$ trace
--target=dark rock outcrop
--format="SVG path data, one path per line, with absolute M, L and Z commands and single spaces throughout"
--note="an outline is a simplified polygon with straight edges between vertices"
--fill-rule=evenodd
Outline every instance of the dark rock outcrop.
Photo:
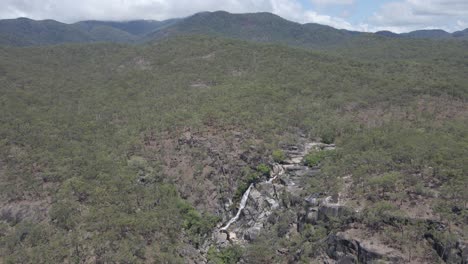
M 328 256 L 335 260 L 339 263 L 372 263 L 378 261 L 384 261 L 390 263 L 400 263 L 404 260 L 400 256 L 389 254 L 386 252 L 380 252 L 377 250 L 369 248 L 365 246 L 360 242 L 354 239 L 347 238 L 345 235 L 339 233 L 336 235 L 332 235 L 328 237 L 327 242 L 327 251 Z
M 436 237 L 429 233 L 424 236 L 429 242 L 442 260 L 443 260 L 447 263 L 457 263 L 468 264 L 468 245 L 462 241 L 449 241 L 445 243 L 441 241 Z

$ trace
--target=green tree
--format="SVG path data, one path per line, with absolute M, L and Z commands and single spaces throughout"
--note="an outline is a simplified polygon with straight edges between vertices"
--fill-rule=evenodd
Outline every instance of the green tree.
M 257 173 L 258 171 L 261 175 L 265 176 L 268 176 L 270 172 L 270 169 L 268 165 L 264 164 L 261 164 L 256 167 Z
M 286 156 L 284 152 L 280 149 L 279 149 L 272 151 L 272 156 L 274 161 L 279 163 L 283 162 L 286 158 Z
M 380 196 L 381 198 L 385 197 L 386 193 L 396 191 L 396 189 L 401 178 L 402 178 L 400 173 L 396 172 L 390 172 L 371 178 L 368 182 L 368 183 L 372 190 L 373 189 L 378 191 L 376 192 L 380 192 Z

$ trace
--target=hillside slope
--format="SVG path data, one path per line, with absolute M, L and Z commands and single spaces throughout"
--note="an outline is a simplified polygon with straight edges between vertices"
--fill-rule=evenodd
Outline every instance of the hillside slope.
M 21 46 L 47 45 L 64 43 L 67 42 L 89 42 L 93 40 L 89 35 L 69 25 L 52 20 L 37 21 L 25 18 L 21 18 L 17 19 L 0 20 L 0 45 Z
M 279 43 L 298 46 L 316 47 L 320 47 L 337 45 L 358 34 L 365 34 L 363 33 L 355 33 L 344 30 L 338 30 L 331 27 L 315 24 L 301 24 L 289 21 L 271 13 L 233 14 L 222 11 L 216 12 L 205 12 L 196 14 L 187 18 L 172 26 L 148 35 L 146 38 L 150 40 L 176 35 L 197 34 L 206 34 L 259 42 Z
M 252 43 L 204 36 L 183 36 L 141 46 L 109 44 L 78 44 L 47 47 L 15 48 L 0 47 L 0 213 L 0 258 L 3 262 L 46 263 L 70 262 L 77 259 L 87 261 L 144 263 L 165 262 L 244 261 L 251 263 L 283 263 L 331 258 L 340 261 L 338 246 L 348 243 L 372 250 L 372 243 L 391 250 L 400 260 L 417 262 L 460 261 L 466 241 L 466 204 L 468 129 L 466 48 L 460 44 L 448 41 L 445 46 L 428 45 L 419 50 L 409 42 L 397 42 L 408 57 L 369 61 L 276 45 Z M 250 236 L 247 244 L 239 245 L 234 242 L 219 247 L 211 242 L 212 233 L 234 215 L 239 201 L 249 184 L 266 182 L 272 164 L 282 163 L 304 143 L 314 141 L 333 143 L 338 147 L 328 155 L 310 153 L 301 164 L 321 169 L 301 182 L 301 191 L 283 192 L 275 197 L 281 209 L 271 214 L 258 237 Z M 308 199 L 329 197 L 344 197 L 346 204 L 356 215 L 339 215 L 312 222 L 303 214 Z M 239 224 L 251 224 L 242 214 Z M 384 260 L 394 255 L 382 254 L 377 259 Z M 374 55 L 386 53 L 375 46 Z M 346 254 L 353 256 L 352 248 L 346 247 Z M 274 182 L 282 188 L 289 183 Z
M 421 39 L 444 40 L 467 40 L 467 34 L 468 28 L 462 31 L 458 31 L 451 33 L 449 33 L 443 30 L 437 29 L 431 30 L 418 30 L 406 33 L 399 34 L 388 31 L 379 31 L 375 33 L 376 35 L 394 38 L 402 38 Z
M 38 21 L 25 18 L 0 20 L 0 45 L 17 46 L 26 46 L 53 45 L 67 43 L 109 42 L 120 43 L 129 43 L 141 41 L 143 36 L 149 33 L 176 23 L 179 20 L 175 19 L 164 21 L 156 21 L 138 20 L 126 22 L 88 21 L 83 21 L 72 24 L 67 24 L 52 20 L 44 20 Z
M 178 19 L 171 19 L 166 21 L 144 20 L 136 20 L 119 22 L 117 21 L 81 21 L 74 24 L 75 25 L 88 30 L 95 27 L 104 26 L 109 27 L 123 31 L 127 32 L 129 34 L 136 36 L 142 36 L 157 30 L 160 28 L 165 27 L 172 24 L 177 23 Z

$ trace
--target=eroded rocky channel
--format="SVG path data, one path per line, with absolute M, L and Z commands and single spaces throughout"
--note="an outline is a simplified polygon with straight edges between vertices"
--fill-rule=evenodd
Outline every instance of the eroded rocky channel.
M 283 235 L 287 237 L 301 232 L 306 224 L 314 225 L 345 216 L 351 219 L 360 214 L 359 208 L 348 205 L 346 190 L 346 185 L 351 185 L 351 177 L 346 177 L 342 179 L 345 185 L 341 192 L 332 197 L 325 192 L 309 193 L 307 189 L 308 182 L 311 178 L 319 176 L 320 167 L 310 167 L 305 165 L 304 159 L 306 155 L 312 151 L 316 152 L 336 149 L 335 145 L 316 142 L 312 142 L 301 145 L 291 145 L 283 148 L 286 158 L 280 163 L 272 163 L 269 177 L 260 182 L 250 184 L 238 203 L 236 210 L 229 213 L 224 222 L 220 223 L 212 233 L 211 238 L 207 239 L 199 252 L 206 257 L 209 248 L 223 249 L 234 245 L 241 246 L 246 246 L 254 241 L 271 226 L 270 219 L 272 215 L 289 211 L 297 216 L 296 221 L 288 227 L 289 231 Z M 320 256 L 320 263 L 403 263 L 406 258 L 401 251 L 389 247 L 377 239 L 363 237 L 358 228 L 354 228 L 352 224 L 348 228 L 327 236 L 321 243 L 323 244 L 323 251 Z M 439 253 L 438 241 L 428 241 L 433 244 L 441 258 L 448 263 L 467 263 L 468 257 L 468 249 L 464 243 L 458 243 L 449 249 L 450 254 L 446 253 L 445 247 L 443 252 Z M 276 253 L 291 255 L 294 263 L 302 252 L 288 252 L 286 248 L 285 251 Z M 440 222 L 432 222 L 428 225 L 438 229 L 445 228 Z M 295 200 L 301 206 L 291 206 L 291 200 Z M 289 197 L 289 206 L 284 200 L 285 196 Z M 419 220 L 408 218 L 404 221 L 414 221 Z
M 293 146 L 289 146 L 283 151 L 286 155 L 286 159 L 280 163 L 275 163 L 271 164 L 270 177 L 262 182 L 252 183 L 245 192 L 240 201 L 235 214 L 215 230 L 213 232 L 212 238 L 205 243 L 205 251 L 211 246 L 215 246 L 221 248 L 233 245 L 243 245 L 256 239 L 268 223 L 268 218 L 276 211 L 286 209 L 282 201 L 285 195 L 299 199 L 304 199 L 308 205 L 306 211 L 298 212 L 298 216 L 302 221 L 313 222 L 318 220 L 323 214 L 337 216 L 345 209 L 338 201 L 330 197 L 313 194 L 306 197 L 299 198 L 298 194 L 303 193 L 308 179 L 315 176 L 319 173 L 319 167 L 313 168 L 304 165 L 304 157 L 311 151 L 316 151 L 331 150 L 335 149 L 335 145 L 316 142 L 311 142 L 303 145 Z

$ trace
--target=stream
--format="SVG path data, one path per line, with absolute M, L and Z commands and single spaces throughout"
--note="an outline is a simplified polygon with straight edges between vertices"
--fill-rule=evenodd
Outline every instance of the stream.
M 262 183 L 256 183 L 260 185 L 263 184 L 273 184 L 273 181 L 282 176 L 293 166 L 299 166 L 302 164 L 304 156 L 308 154 L 311 149 L 321 144 L 313 142 L 314 143 L 305 143 L 303 151 L 299 151 L 297 147 L 293 147 L 286 152 L 288 158 L 282 163 L 284 164 L 276 163 L 272 164 L 272 169 L 270 173 L 270 178 Z M 238 220 L 242 212 L 246 206 L 251 192 L 252 188 L 255 188 L 253 182 L 244 193 L 240 202 L 236 215 L 229 220 L 226 224 L 219 229 L 219 231 L 225 231 L 234 223 Z M 294 186 L 297 184 L 293 181 L 289 181 L 290 182 L 285 185 Z
M 283 150 L 286 157 L 283 161 L 272 163 L 269 177 L 263 181 L 250 184 L 242 196 L 237 208 L 236 214 L 224 223 L 219 225 L 213 230 L 211 239 L 205 241 L 202 251 L 205 256 L 211 247 L 223 248 L 233 244 L 242 245 L 254 240 L 260 235 L 261 231 L 265 226 L 270 216 L 277 210 L 284 210 L 283 202 L 280 195 L 286 192 L 292 195 L 297 195 L 301 193 L 307 185 L 307 180 L 318 173 L 318 168 L 311 168 L 304 165 L 303 162 L 304 157 L 313 149 L 320 150 L 334 149 L 335 145 L 314 142 L 297 145 L 288 145 Z M 325 199 L 315 199 L 319 202 Z M 330 197 L 326 202 L 331 203 Z
M 242 211 L 245 207 L 251 190 L 253 186 L 253 182 L 248 188 L 243 195 L 240 203 L 239 208 L 235 216 L 229 220 L 227 224 L 223 227 L 219 229 L 221 230 L 227 230 L 231 224 L 237 221 Z
M 253 188 L 254 184 L 252 183 L 244 193 L 240 202 L 238 211 L 237 211 L 236 215 L 227 222 L 226 225 L 220 228 L 220 231 L 224 231 L 228 229 L 230 225 L 237 221 L 240 215 L 244 209 L 247 203 L 248 198 L 252 188 Z M 272 165 L 274 166 L 273 167 L 270 179 L 267 180 L 266 183 L 271 183 L 280 176 L 283 175 L 285 171 L 282 165 L 276 163 Z

